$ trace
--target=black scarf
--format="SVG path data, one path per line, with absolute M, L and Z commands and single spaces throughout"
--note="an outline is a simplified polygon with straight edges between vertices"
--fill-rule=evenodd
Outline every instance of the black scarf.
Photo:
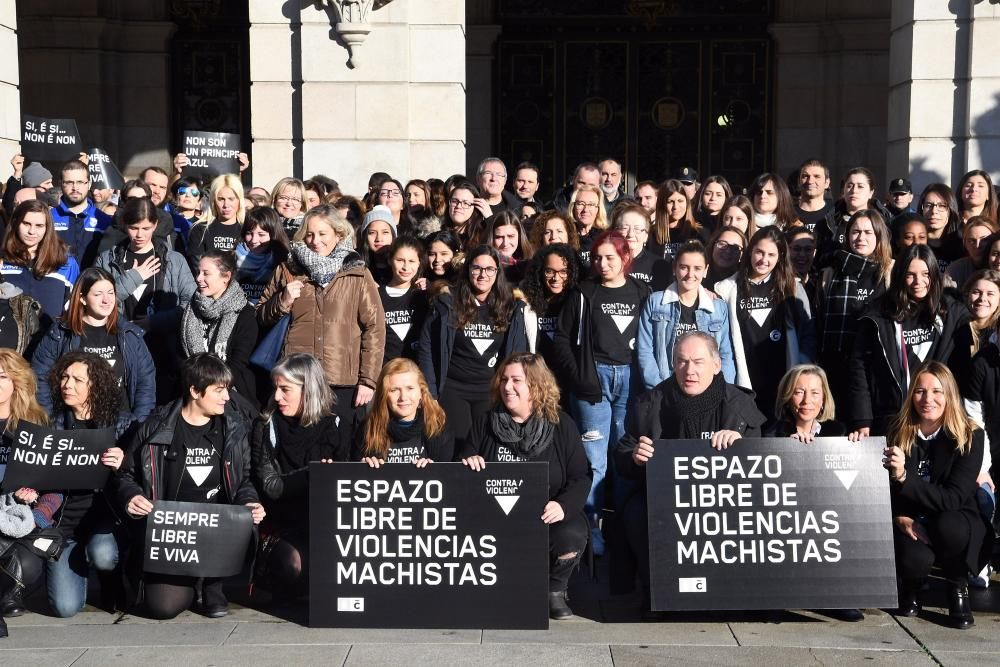
M 674 381 L 667 383 L 664 408 L 661 412 L 662 423 L 664 427 L 662 436 L 666 438 L 701 438 L 703 433 L 718 431 L 719 421 L 712 418 L 724 405 L 726 384 L 722 373 L 717 373 L 708 388 L 702 393 L 695 396 L 689 396 L 682 391 L 674 375 Z
M 304 426 L 298 418 L 289 418 L 276 411 L 272 417 L 277 442 L 276 445 L 275 458 L 284 473 L 307 467 L 311 461 L 334 458 L 335 453 L 328 434 L 331 427 L 336 429 L 335 418 L 329 416 L 310 426 Z
M 521 457 L 527 459 L 533 459 L 538 457 L 547 449 L 554 439 L 555 425 L 537 414 L 533 414 L 523 423 L 516 422 L 511 414 L 504 408 L 500 407 L 490 412 L 492 432 L 499 441 L 513 450 Z
M 405 444 L 422 440 L 424 433 L 424 421 L 422 411 L 418 411 L 412 422 L 404 422 L 398 419 L 393 418 L 389 420 L 388 427 L 388 433 L 390 440 L 390 446 L 396 444 Z

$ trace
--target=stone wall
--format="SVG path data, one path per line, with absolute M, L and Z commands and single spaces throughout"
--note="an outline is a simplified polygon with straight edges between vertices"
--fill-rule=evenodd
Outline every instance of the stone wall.
M 17 26 L 15 0 L 0 0 L 0 53 L 5 54 L 0 60 L 0 177 L 5 181 L 12 174 L 12 169 L 7 159 L 19 151 L 20 131 L 20 104 L 17 38 L 16 32 Z
M 362 195 L 366 190 L 369 173 L 385 170 L 404 183 L 411 178 L 446 177 L 465 168 L 465 37 L 463 0 L 396 0 L 369 15 L 371 31 L 363 45 L 355 51 L 356 69 L 348 67 L 348 52 L 334 37 L 335 12 L 310 5 L 288 9 L 293 3 L 253 0 L 250 6 L 250 60 L 254 182 L 268 187 L 288 173 L 307 178 L 320 172 L 338 180 L 343 191 Z

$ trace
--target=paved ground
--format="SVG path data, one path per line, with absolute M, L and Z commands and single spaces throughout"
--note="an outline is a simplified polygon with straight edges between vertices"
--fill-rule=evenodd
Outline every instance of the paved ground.
M 979 665 L 1000 663 L 1000 582 L 994 582 L 992 591 L 976 591 L 973 597 L 977 626 L 964 632 L 942 627 L 944 609 L 929 607 L 919 619 L 898 619 L 880 610 L 869 610 L 861 623 L 843 623 L 809 611 L 679 615 L 663 623 L 639 623 L 636 598 L 609 596 L 603 584 L 578 577 L 572 589 L 578 618 L 552 624 L 549 631 L 441 630 L 348 630 L 307 628 L 304 608 L 277 608 L 271 614 L 235 604 L 228 618 L 209 621 L 189 611 L 171 622 L 157 622 L 125 614 L 89 609 L 69 620 L 56 619 L 39 612 L 9 620 L 10 637 L 0 641 L 0 665 L 134 666 L 263 665 L 477 665 L 585 666 L 590 665 L 838 665 Z M 931 604 L 943 604 L 942 589 L 936 584 L 928 594 Z

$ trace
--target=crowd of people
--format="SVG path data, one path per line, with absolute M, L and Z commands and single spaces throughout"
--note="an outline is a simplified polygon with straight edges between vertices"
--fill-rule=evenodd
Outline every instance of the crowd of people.
M 642 180 L 627 194 L 618 160 L 581 164 L 551 200 L 539 194 L 540 170 L 530 162 L 517 165 L 511 180 L 501 158 L 485 158 L 471 177 L 403 181 L 372 173 L 367 192 L 353 197 L 326 176 L 281 179 L 273 188 L 246 187 L 237 173 L 203 181 L 185 175 L 186 156 L 176 156 L 173 174 L 152 166 L 118 190 L 91 189 L 87 165 L 72 159 L 54 174 L 16 155 L 3 197 L 6 225 L 0 250 L 0 418 L 7 447 L 21 420 L 62 429 L 113 428 L 118 440 L 100 458 L 114 472 L 106 488 L 83 493 L 58 489 L 5 489 L 0 508 L 19 529 L 1 533 L 0 597 L 5 617 L 24 613 L 23 592 L 43 576 L 52 613 L 69 617 L 84 608 L 90 571 L 98 572 L 107 605 L 139 605 L 150 618 L 168 619 L 193 606 L 211 618 L 228 613 L 222 581 L 142 572 L 142 520 L 158 499 L 246 505 L 261 533 L 253 568 L 254 590 L 291 602 L 308 593 L 309 463 L 355 460 L 372 466 L 460 461 L 475 472 L 495 461 L 548 461 L 550 499 L 538 516 L 550 529 L 550 617 L 569 618 L 568 583 L 585 552 L 609 557 L 617 591 L 640 585 L 650 610 L 645 468 L 659 439 L 696 438 L 723 450 L 744 437 L 775 436 L 808 444 L 817 436 L 887 437 L 884 461 L 891 485 L 901 613 L 918 614 L 920 589 L 935 564 L 949 582 L 951 620 L 957 628 L 973 625 L 967 586 L 989 584 L 994 506 L 991 443 L 1000 442 L 1000 352 L 1000 232 L 996 191 L 985 171 L 969 171 L 956 186 L 932 183 L 916 197 L 907 178 L 895 179 L 882 194 L 868 169 L 851 169 L 834 189 L 825 164 L 809 159 L 788 180 L 770 172 L 743 186 L 684 167 L 665 182 Z M 18 539 L 54 527 L 64 543 L 58 560 L 34 552 Z M 860 620 L 860 610 L 840 610 L 842 619 Z

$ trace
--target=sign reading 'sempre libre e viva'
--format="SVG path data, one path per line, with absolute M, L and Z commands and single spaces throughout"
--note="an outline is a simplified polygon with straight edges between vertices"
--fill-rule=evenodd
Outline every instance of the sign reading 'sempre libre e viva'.
M 702 440 L 659 440 L 647 469 L 651 588 L 653 610 L 704 610 L 890 608 L 897 605 L 893 535 L 888 476 L 880 462 L 885 438 L 870 438 L 855 444 L 844 438 L 819 438 L 807 445 L 790 438 L 741 439 L 727 450 L 718 453 Z
M 373 469 L 362 463 L 315 464 L 310 465 L 310 626 L 317 627 L 452 628 L 544 629 L 548 627 L 548 528 L 540 519 L 549 495 L 547 463 L 489 463 L 483 471 L 474 471 L 459 463 L 433 463 L 422 469 L 409 464 L 392 464 Z

